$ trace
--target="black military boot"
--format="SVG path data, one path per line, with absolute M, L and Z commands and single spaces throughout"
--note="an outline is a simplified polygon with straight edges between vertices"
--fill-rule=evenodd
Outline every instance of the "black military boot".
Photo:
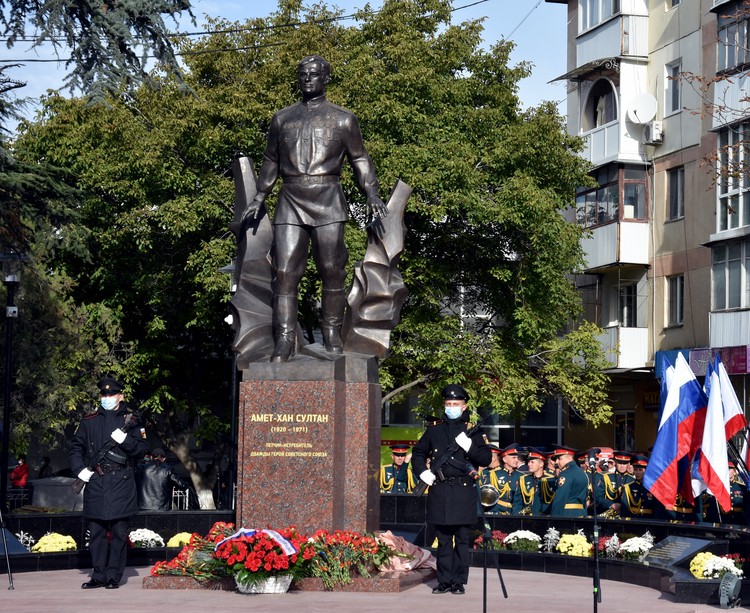
M 296 347 L 297 307 L 297 296 L 279 295 L 281 296 L 274 296 L 273 303 L 273 327 L 275 342 L 274 350 L 270 359 L 271 362 L 285 362 L 294 356 Z
M 324 345 L 326 351 L 336 353 L 343 353 L 343 345 L 340 337 L 346 300 L 343 289 L 339 289 L 331 290 L 323 289 L 322 294 L 322 318 L 321 327 Z

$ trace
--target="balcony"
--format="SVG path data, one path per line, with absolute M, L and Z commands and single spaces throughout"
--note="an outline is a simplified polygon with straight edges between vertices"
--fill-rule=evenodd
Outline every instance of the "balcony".
M 710 347 L 715 348 L 750 345 L 750 312 L 746 309 L 740 310 L 709 312 L 709 323 Z
M 614 364 L 616 369 L 631 369 L 644 368 L 649 360 L 648 343 L 648 328 L 616 327 L 605 328 L 604 334 L 599 337 L 599 341 L 605 349 L 607 359 Z
M 586 138 L 586 143 L 583 150 L 580 155 L 586 160 L 592 164 L 598 166 L 618 158 L 620 146 L 620 130 L 619 121 L 614 121 L 581 134 L 582 138 Z
M 576 40 L 576 68 L 592 62 L 595 63 L 602 58 L 637 57 L 648 57 L 648 15 L 618 15 L 609 20 L 602 23 L 578 36 Z
M 582 247 L 585 253 L 586 271 L 602 271 L 609 267 L 625 264 L 631 264 L 648 266 L 649 262 L 649 225 L 645 221 L 624 219 L 620 221 L 593 228 L 589 237 L 582 239 Z M 625 206 L 623 212 L 626 218 L 630 212 L 629 207 Z

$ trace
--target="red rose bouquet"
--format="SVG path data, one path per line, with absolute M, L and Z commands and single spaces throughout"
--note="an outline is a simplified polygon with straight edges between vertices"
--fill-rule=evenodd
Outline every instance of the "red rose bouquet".
M 285 530 L 276 531 L 270 530 L 242 530 L 218 542 L 215 548 L 214 557 L 225 564 L 230 573 L 233 574 L 238 584 L 250 584 L 259 582 L 274 576 L 291 575 L 292 579 L 307 575 L 306 562 L 316 554 L 305 538 L 298 533 L 293 526 Z

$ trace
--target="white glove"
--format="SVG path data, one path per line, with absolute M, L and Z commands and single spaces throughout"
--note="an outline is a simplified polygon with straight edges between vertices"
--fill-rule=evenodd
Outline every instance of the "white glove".
M 456 435 L 455 441 L 459 446 L 461 448 L 466 452 L 468 452 L 472 444 L 472 440 L 462 431 L 457 437 Z
M 111 438 L 117 442 L 119 444 L 123 442 L 126 439 L 127 435 L 124 431 L 118 428 L 111 433 Z
M 77 477 L 82 481 L 86 483 L 88 483 L 93 475 L 94 475 L 94 471 L 92 471 L 87 468 L 83 468 L 78 474 Z
M 424 470 L 418 477 L 429 486 L 432 486 L 436 480 L 436 475 L 429 470 Z

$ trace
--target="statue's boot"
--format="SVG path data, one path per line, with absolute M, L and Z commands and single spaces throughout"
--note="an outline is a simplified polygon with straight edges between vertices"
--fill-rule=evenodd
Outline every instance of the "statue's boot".
M 296 347 L 297 309 L 297 296 L 280 295 L 273 298 L 273 325 L 275 344 L 273 352 L 270 359 L 271 362 L 285 362 L 294 356 Z
M 341 331 L 346 300 L 343 289 L 339 289 L 331 290 L 323 289 L 322 294 L 322 318 L 321 327 L 324 345 L 326 351 L 336 353 L 343 353 L 343 345 L 341 339 Z

